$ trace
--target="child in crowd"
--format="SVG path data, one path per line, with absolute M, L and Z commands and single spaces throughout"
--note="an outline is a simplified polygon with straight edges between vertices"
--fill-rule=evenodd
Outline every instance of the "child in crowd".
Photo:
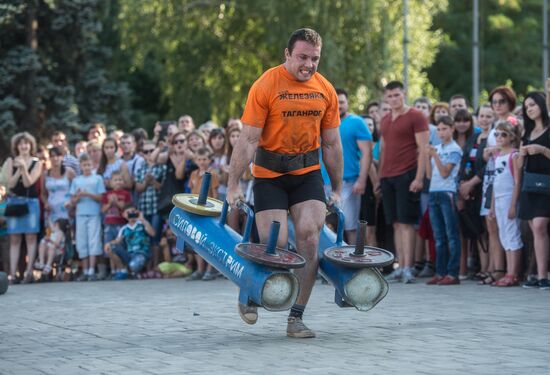
M 52 265 L 55 258 L 65 253 L 66 243 L 72 241 L 71 236 L 71 226 L 68 219 L 57 219 L 53 224 L 51 228 L 52 229 L 51 233 L 43 238 L 40 242 L 38 250 L 38 260 L 34 263 L 34 268 L 42 271 L 41 278 L 48 277 L 52 270 Z
M 135 177 L 136 185 L 136 190 L 139 194 L 138 207 L 143 214 L 145 218 L 152 226 L 156 234 L 152 239 L 152 264 L 148 267 L 151 271 L 155 268 L 159 261 L 159 245 L 161 234 L 162 224 L 162 220 L 159 213 L 158 204 L 160 197 L 160 191 L 165 180 L 167 168 L 165 164 L 156 164 L 155 145 L 153 141 L 144 141 L 142 153 L 146 161 L 137 172 Z
M 128 278 L 128 267 L 133 275 L 137 276 L 144 268 L 150 256 L 150 237 L 155 237 L 155 231 L 149 222 L 144 218 L 142 213 L 132 204 L 125 207 L 123 214 L 128 223 L 121 228 L 116 239 L 105 244 L 105 250 L 109 255 L 114 265 L 114 280 L 123 280 Z M 119 246 L 113 246 L 124 242 L 127 249 L 123 249 Z
M 442 144 L 434 146 L 429 145 L 427 151 L 430 161 L 427 165 L 427 174 L 430 179 L 429 196 L 429 213 L 436 244 L 436 274 L 426 283 L 430 285 L 452 285 L 461 284 L 458 275 L 459 271 L 461 252 L 461 246 L 459 234 L 458 217 L 456 208 L 457 188 L 457 179 L 462 153 L 460 146 L 453 140 L 454 122 L 450 116 L 442 116 L 437 121 L 437 132 Z
M 166 228 L 160 242 L 160 246 L 163 254 L 163 262 L 159 263 L 157 267 L 158 271 L 166 278 L 184 277 L 189 275 L 193 272 L 191 266 L 188 262 L 188 259 L 185 255 L 180 253 L 176 246 L 176 237 L 169 226 L 166 226 Z
M 96 256 L 102 256 L 101 229 L 101 206 L 102 194 L 105 193 L 105 186 L 101 176 L 92 173 L 92 161 L 87 154 L 81 154 L 79 161 L 82 174 L 73 179 L 69 192 L 71 195 L 70 205 L 76 206 L 76 246 L 79 257 L 82 261 L 83 274 L 77 279 L 80 281 L 93 281 L 97 280 L 95 273 Z
M 189 184 L 192 194 L 199 194 L 201 187 L 203 175 L 207 172 L 211 173 L 212 177 L 208 193 L 208 196 L 212 198 L 217 198 L 217 190 L 219 183 L 219 178 L 216 172 L 210 167 L 212 154 L 209 149 L 205 147 L 198 149 L 195 153 L 194 161 L 198 168 L 198 169 L 192 172 L 190 177 Z M 197 263 L 197 270 L 191 275 L 190 280 L 196 280 L 201 279 L 204 281 L 212 280 L 216 278 L 216 273 L 211 265 L 209 263 L 204 273 L 205 261 L 197 254 L 194 255 Z
M 114 171 L 111 176 L 111 185 L 114 189 L 104 193 L 102 197 L 102 204 L 101 211 L 103 215 L 103 239 L 105 244 L 117 238 L 119 232 L 123 225 L 127 223 L 122 214 L 125 207 L 132 202 L 132 198 L 130 192 L 124 189 L 123 190 L 124 182 L 121 171 Z M 107 277 L 106 264 L 102 262 L 98 264 L 98 277 L 101 281 Z M 110 264 L 111 269 L 112 271 L 114 265 Z M 109 257 L 105 252 L 104 256 Z
M 519 127 L 507 121 L 498 123 L 494 133 L 496 140 L 497 146 L 492 152 L 495 159 L 495 173 L 493 187 L 493 194 L 490 215 L 496 218 L 500 241 L 506 255 L 507 272 L 505 276 L 492 284 L 494 286 L 506 287 L 519 285 L 519 280 L 521 261 L 521 250 L 523 246 L 520 230 L 520 222 L 517 216 L 517 206 L 519 191 L 518 153 L 517 149 L 520 137 Z
M 226 153 L 226 146 L 225 135 L 223 129 L 215 128 L 210 133 L 208 144 L 213 152 L 211 168 L 218 174 L 220 181 L 218 188 L 218 199 L 224 201 L 226 196 L 227 188 L 227 182 L 228 174 L 225 167 L 229 164 Z
M 4 215 L 7 204 L 7 199 L 6 188 L 4 185 L 0 185 L 0 249 L 1 269 L 5 272 L 9 272 L 9 237 L 7 234 L 7 225 L 6 220 Z

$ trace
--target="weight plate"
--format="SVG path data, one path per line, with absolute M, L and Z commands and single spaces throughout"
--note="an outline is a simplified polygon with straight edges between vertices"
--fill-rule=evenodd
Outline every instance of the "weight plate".
M 386 250 L 369 246 L 364 246 L 364 255 L 355 255 L 355 246 L 348 245 L 344 246 L 337 246 L 329 248 L 324 251 L 324 255 L 328 261 L 342 265 L 346 267 L 355 268 L 382 267 L 393 263 L 394 259 L 394 255 L 390 252 Z
M 198 200 L 198 194 L 175 194 L 172 199 L 172 203 L 176 206 L 188 212 L 203 216 L 219 216 L 222 210 L 223 202 L 219 200 L 212 198 L 208 197 L 205 205 L 201 205 L 197 204 Z
M 241 256 L 254 262 L 265 265 L 277 268 L 291 269 L 304 267 L 305 263 L 305 259 L 297 254 L 280 248 L 276 248 L 274 254 L 268 254 L 266 251 L 268 245 L 252 243 L 241 243 L 235 246 L 236 253 Z

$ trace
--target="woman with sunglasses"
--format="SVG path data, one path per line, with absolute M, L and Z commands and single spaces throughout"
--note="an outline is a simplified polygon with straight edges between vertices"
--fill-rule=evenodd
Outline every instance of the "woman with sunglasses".
M 159 213 L 165 221 L 168 217 L 173 206 L 171 199 L 174 194 L 185 192 L 185 181 L 184 177 L 187 160 L 192 157 L 187 148 L 187 139 L 184 133 L 180 131 L 173 135 L 171 142 L 168 146 L 168 151 L 158 154 L 157 164 L 166 166 L 166 175 L 160 191 L 160 199 L 158 205 Z
M 510 87 L 500 86 L 492 90 L 489 96 L 489 102 L 495 116 L 495 121 L 491 129 L 487 138 L 487 144 L 484 150 L 484 158 L 487 163 L 485 167 L 484 184 L 487 184 L 487 188 L 482 200 L 482 206 L 488 210 L 492 201 L 493 183 L 495 171 L 495 158 L 491 155 L 496 155 L 498 149 L 494 133 L 496 124 L 509 120 L 513 121 L 517 121 L 512 112 L 516 105 L 517 98 L 515 93 Z M 491 284 L 504 276 L 506 272 L 505 267 L 505 257 L 504 250 L 499 240 L 498 227 L 495 219 L 488 214 L 486 218 L 487 229 L 489 236 L 489 251 L 492 273 L 489 277 L 482 281 L 482 284 Z
M 525 130 L 520 151 L 519 162 L 520 168 L 525 167 L 525 172 L 536 173 L 550 175 L 550 132 L 549 127 L 550 121 L 544 93 L 532 92 L 526 96 L 522 106 Z M 550 289 L 550 283 L 548 279 L 548 265 L 550 246 L 548 227 L 550 220 L 550 199 L 548 195 L 528 192 L 520 192 L 519 218 L 528 221 L 533 234 L 534 246 L 538 278 L 527 281 L 522 287 L 529 288 Z

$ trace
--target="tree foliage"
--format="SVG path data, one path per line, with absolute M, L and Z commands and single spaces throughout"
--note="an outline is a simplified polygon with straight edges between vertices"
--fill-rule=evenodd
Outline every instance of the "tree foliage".
M 105 62 L 110 58 L 111 50 L 98 41 L 102 31 L 101 18 L 104 14 L 106 2 L 99 0 L 11 0 L 0 5 L 0 133 L 7 138 L 17 130 L 28 130 L 39 137 L 48 136 L 53 130 L 62 129 L 71 133 L 81 133 L 85 124 L 98 121 L 123 127 L 129 125 L 129 92 L 125 85 L 111 80 Z
M 484 0 L 479 2 L 480 46 L 480 90 L 488 91 L 497 86 L 510 82 L 517 92 L 523 93 L 533 88 L 542 89 L 542 2 L 538 0 Z M 440 90 L 442 100 L 448 100 L 452 95 L 460 93 L 470 98 L 472 94 L 472 28 L 473 0 L 450 2 L 448 11 L 439 13 L 434 19 L 434 29 L 444 30 L 445 37 L 435 62 L 428 70 L 428 77 L 432 84 Z
M 149 110 L 157 109 L 157 116 L 174 118 L 186 112 L 201 122 L 211 118 L 220 121 L 240 115 L 249 88 L 264 70 L 283 62 L 283 52 L 290 33 L 299 27 L 313 27 L 323 36 L 323 49 L 320 70 L 335 86 L 344 87 L 350 92 L 356 110 L 361 110 L 367 98 L 377 98 L 384 83 L 390 79 L 402 78 L 402 0 L 374 1 L 351 0 L 347 1 L 309 0 L 262 2 L 247 0 L 219 1 L 193 1 L 169 0 L 158 2 L 143 0 L 119 0 L 120 11 L 119 15 L 120 49 L 131 61 L 127 72 L 152 83 L 153 91 L 159 95 L 155 105 L 149 104 Z M 414 1 L 410 2 L 410 91 L 412 96 L 433 92 L 424 70 L 433 62 L 441 37 L 440 31 L 431 31 L 432 14 L 446 9 L 446 2 L 430 0 Z M 137 98 L 149 97 L 148 88 L 137 80 L 129 83 Z

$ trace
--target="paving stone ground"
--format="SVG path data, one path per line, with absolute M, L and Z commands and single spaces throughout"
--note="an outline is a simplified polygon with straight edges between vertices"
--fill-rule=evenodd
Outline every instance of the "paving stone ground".
M 550 374 L 550 292 L 517 288 L 501 289 L 467 283 L 460 286 L 391 285 L 389 295 L 374 309 L 365 313 L 349 308 L 341 309 L 332 302 L 334 290 L 330 285 L 316 284 L 304 321 L 319 334 L 316 339 L 300 340 L 285 337 L 286 313 L 261 311 L 258 323 L 252 327 L 241 322 L 236 310 L 237 288 L 228 280 L 187 282 L 181 279 L 112 282 L 56 283 L 12 286 L 0 299 L 0 374 L 119 374 L 123 375 L 146 374 L 482 374 Z

